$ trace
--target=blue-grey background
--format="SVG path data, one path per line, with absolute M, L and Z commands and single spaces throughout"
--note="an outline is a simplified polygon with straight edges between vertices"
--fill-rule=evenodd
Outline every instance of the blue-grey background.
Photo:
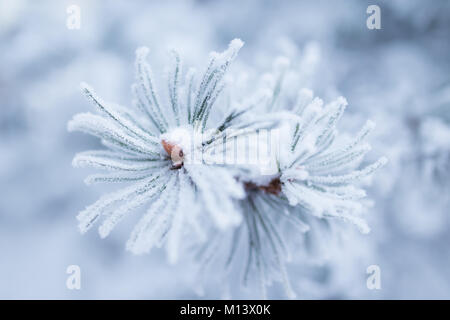
M 300 298 L 446 298 L 450 298 L 449 192 L 450 173 L 450 0 L 335 1 L 251 1 L 50 1 L 0 0 L 0 298 L 64 299 L 93 298 L 197 298 L 192 267 L 184 264 L 169 266 L 162 251 L 155 250 L 145 256 L 134 256 L 123 250 L 132 222 L 124 223 L 109 239 L 101 240 L 95 231 L 82 236 L 77 230 L 76 213 L 111 188 L 107 186 L 86 187 L 82 182 L 88 171 L 71 168 L 71 159 L 76 152 L 97 146 L 96 139 L 83 135 L 66 133 L 66 124 L 73 114 L 92 109 L 79 92 L 79 82 L 87 81 L 107 100 L 126 105 L 131 102 L 130 85 L 133 79 L 135 49 L 142 44 L 151 48 L 151 64 L 158 69 L 164 63 L 168 48 L 179 47 L 186 62 L 202 67 L 210 50 L 223 50 L 231 39 L 238 37 L 246 42 L 237 62 L 264 68 L 266 62 L 281 54 L 301 54 L 308 48 L 320 48 L 320 59 L 310 80 L 311 88 L 326 99 L 342 95 L 348 99 L 349 107 L 340 128 L 352 130 L 370 117 L 378 124 L 370 139 L 373 147 L 372 156 L 387 155 L 390 162 L 375 178 L 368 194 L 376 202 L 369 216 L 372 232 L 367 236 L 351 238 L 344 247 L 337 246 L 328 264 L 316 266 L 319 276 L 307 278 L 302 267 L 290 268 L 291 278 Z M 380 265 L 382 290 L 368 290 L 366 286 L 366 267 L 372 264 Z M 73 264 L 81 266 L 82 290 L 68 290 L 66 268 Z M 368 30 L 366 9 L 372 3 L 381 7 L 381 30 Z M 68 30 L 66 8 L 73 3 L 81 8 L 81 30 Z M 220 298 L 220 288 L 211 285 L 206 290 L 205 298 Z M 259 297 L 255 290 L 247 289 L 239 297 Z M 280 290 L 274 290 L 268 297 L 284 298 Z

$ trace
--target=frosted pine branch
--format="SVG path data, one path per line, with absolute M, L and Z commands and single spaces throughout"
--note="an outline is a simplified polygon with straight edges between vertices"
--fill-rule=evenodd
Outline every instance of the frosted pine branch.
M 361 182 L 386 163 L 385 157 L 361 167 L 364 157 L 371 149 L 366 139 L 375 124 L 369 120 L 351 141 L 344 141 L 338 133 L 337 126 L 347 106 L 347 101 L 342 96 L 326 104 L 309 89 L 286 90 L 286 86 L 297 86 L 286 80 L 288 74 L 295 72 L 286 58 L 277 59 L 273 73 L 267 76 L 271 83 L 245 91 L 245 97 L 228 96 L 224 99 L 225 75 L 243 44 L 236 38 L 223 53 L 212 53 L 203 75 L 190 67 L 186 73 L 179 53 L 172 51 L 172 66 L 166 86 L 167 96 L 160 95 L 157 80 L 147 62 L 148 48 L 141 48 L 136 51 L 136 82 L 132 85 L 133 109 L 106 102 L 98 96 L 90 86 L 83 83 L 81 89 L 97 110 L 97 114 L 85 113 L 75 115 L 68 125 L 69 131 L 80 131 L 99 137 L 106 149 L 81 152 L 73 160 L 73 166 L 103 169 L 108 172 L 90 175 L 85 179 L 86 184 L 107 183 L 128 183 L 127 187 L 105 195 L 77 215 L 80 230 L 85 233 L 100 219 L 99 233 L 102 238 L 107 237 L 124 218 L 141 207 L 145 212 L 131 233 L 126 248 L 136 254 L 147 253 L 151 248 L 165 246 L 169 262 L 175 263 L 187 247 L 198 249 L 202 273 L 217 261 L 222 261 L 223 277 L 238 269 L 245 284 L 257 279 L 264 297 L 272 281 L 282 281 L 288 297 L 296 297 L 285 266 L 301 248 L 292 247 L 289 229 L 295 230 L 295 237 L 303 237 L 321 221 L 332 223 L 337 219 L 353 224 L 364 234 L 370 230 L 364 218 L 367 206 Z M 241 157 L 259 149 L 272 151 L 266 158 L 275 172 L 264 174 L 267 164 L 250 164 L 224 161 L 231 151 Z M 279 139 L 275 145 L 258 135 L 261 130 L 279 132 Z M 240 139 L 251 141 L 238 147 L 232 143 Z M 236 258 L 244 249 L 246 260 Z M 288 92 L 297 92 L 294 98 Z
M 269 177 L 262 178 L 251 174 L 239 178 L 244 182 L 247 198 L 238 201 L 244 218 L 240 231 L 234 233 L 229 256 L 226 261 L 227 271 L 231 270 L 232 261 L 242 269 L 244 284 L 252 277 L 260 283 L 262 295 L 266 295 L 266 287 L 276 280 L 283 282 L 287 297 L 295 296 L 287 275 L 285 264 L 301 249 L 292 247 L 289 229 L 297 229 L 296 237 L 301 237 L 315 225 L 314 219 L 322 220 L 327 219 L 331 223 L 336 219 L 353 224 L 363 233 L 368 233 L 370 229 L 363 217 L 368 207 L 363 199 L 366 195 L 359 182 L 373 173 L 388 161 L 383 157 L 373 163 L 360 167 L 365 154 L 371 150 L 370 145 L 364 141 L 375 125 L 372 121 L 368 121 L 352 140 L 342 143 L 336 127 L 347 105 L 346 99 L 341 97 L 327 104 L 315 97 L 310 89 L 301 89 L 296 100 L 287 96 L 283 86 L 283 72 L 278 69 L 273 77 L 276 81 L 269 98 L 266 103 L 248 110 L 251 114 L 250 119 L 257 119 L 264 110 L 270 110 L 264 117 L 273 121 L 280 118 L 286 112 L 288 116 L 278 123 L 280 131 L 279 152 L 274 159 L 278 172 Z M 234 258 L 238 247 L 247 247 L 247 262 L 243 265 Z M 242 119 L 233 126 L 247 130 L 251 124 Z M 296 101 L 293 107 L 289 101 Z M 276 113 L 270 111 L 275 109 Z
M 233 200 L 244 197 L 243 187 L 235 180 L 234 171 L 227 171 L 222 165 L 208 164 L 190 164 L 188 156 L 192 151 L 202 153 L 203 142 L 190 141 L 190 134 L 207 129 L 208 120 L 223 87 L 223 77 L 243 43 L 239 40 L 233 40 L 227 50 L 222 53 L 212 53 L 207 69 L 198 83 L 192 68 L 183 79 L 180 56 L 173 50 L 174 67 L 168 78 L 168 96 L 165 100 L 159 95 L 151 68 L 146 60 L 149 50 L 143 47 L 136 51 L 136 83 L 132 86 L 134 110 L 108 103 L 99 97 L 89 85 L 82 83 L 82 91 L 97 109 L 98 114 L 87 113 L 76 115 L 68 124 L 69 131 L 81 131 L 99 137 L 109 150 L 98 150 L 79 153 L 73 160 L 73 165 L 79 167 L 92 167 L 107 170 L 111 173 L 90 175 L 85 182 L 89 184 L 102 182 L 131 183 L 133 184 L 114 193 L 106 195 L 78 215 L 80 231 L 84 232 L 91 228 L 96 221 L 103 218 L 98 232 L 105 238 L 123 218 L 140 207 L 149 206 L 148 210 L 136 227 L 126 247 L 136 253 L 146 252 L 154 246 L 162 245 L 169 234 L 169 256 L 172 262 L 177 259 L 181 238 L 172 227 L 181 232 L 180 224 L 196 226 L 191 231 L 199 233 L 199 239 L 204 238 L 200 229 L 205 219 L 210 219 L 217 228 L 222 229 L 238 224 L 241 219 Z M 208 141 L 213 142 L 224 137 L 216 134 L 225 129 L 226 125 L 213 129 Z M 183 212 L 199 212 L 188 216 Z M 221 179 L 221 184 L 216 183 L 216 178 Z

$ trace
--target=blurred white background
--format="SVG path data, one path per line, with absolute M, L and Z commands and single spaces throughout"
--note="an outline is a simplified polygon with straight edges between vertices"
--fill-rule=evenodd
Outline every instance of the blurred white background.
M 391 162 L 377 174 L 368 193 L 375 203 L 368 218 L 373 231 L 365 237 L 349 233 L 345 246 L 336 245 L 327 264 L 292 267 L 288 272 L 300 298 L 450 298 L 450 235 L 449 231 L 450 171 L 450 2 L 445 0 L 337 1 L 255 1 L 50 1 L 0 0 L 0 299 L 80 299 L 130 299 L 220 298 L 220 289 L 211 284 L 203 297 L 196 296 L 194 270 L 187 264 L 168 266 L 164 253 L 156 250 L 145 256 L 134 256 L 124 248 L 133 221 L 124 222 L 108 239 L 101 240 L 95 231 L 80 236 L 75 218 L 78 212 L 110 188 L 102 186 L 87 187 L 82 183 L 87 171 L 71 168 L 71 159 L 76 152 L 95 147 L 100 142 L 86 135 L 66 133 L 66 124 L 73 114 L 92 108 L 79 91 L 79 83 L 86 80 L 107 100 L 129 106 L 131 99 L 130 87 L 134 71 L 134 53 L 137 46 L 146 45 L 151 49 L 151 63 L 158 71 L 166 61 L 167 49 L 177 47 L 187 63 L 202 67 L 210 50 L 223 50 L 231 39 L 238 37 L 246 43 L 236 63 L 269 70 L 273 59 L 280 55 L 294 56 L 307 54 L 307 50 L 320 50 L 320 60 L 307 80 L 311 88 L 326 100 L 342 95 L 350 102 L 340 128 L 352 131 L 370 117 L 378 124 L 370 140 L 373 146 L 372 157 L 386 155 Z M 372 264 L 380 265 L 382 290 L 369 290 L 366 286 L 366 267 Z M 381 7 L 381 30 L 368 30 L 366 9 L 372 3 Z M 66 268 L 73 263 L 81 268 L 81 290 L 68 290 Z M 69 30 L 66 24 L 70 4 L 80 7 L 81 29 Z M 238 297 L 259 298 L 256 288 L 239 291 Z M 283 298 L 281 291 L 276 288 L 268 294 L 272 298 Z

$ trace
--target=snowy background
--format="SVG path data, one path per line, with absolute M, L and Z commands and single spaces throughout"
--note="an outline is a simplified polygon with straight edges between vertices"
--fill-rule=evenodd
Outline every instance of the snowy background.
M 377 174 L 368 193 L 375 203 L 368 218 L 373 231 L 365 237 L 349 231 L 346 245 L 335 245 L 327 263 L 291 267 L 288 271 L 299 298 L 401 298 L 450 298 L 450 45 L 450 0 L 335 1 L 101 1 L 49 1 L 1 0 L 0 8 L 0 298 L 78 299 L 131 298 L 143 299 L 220 298 L 220 289 L 215 284 L 207 288 L 203 297 L 196 296 L 193 272 L 189 265 L 168 266 L 164 252 L 155 250 L 148 255 L 134 256 L 123 249 L 133 222 L 124 223 L 107 239 L 101 240 L 95 231 L 80 236 L 75 217 L 80 210 L 111 188 L 102 186 L 87 187 L 82 183 L 87 171 L 71 168 L 71 160 L 75 153 L 98 145 L 96 138 L 67 132 L 66 124 L 73 114 L 92 109 L 80 92 L 79 82 L 87 81 L 107 100 L 126 105 L 131 101 L 130 85 L 133 79 L 135 49 L 143 44 L 151 48 L 151 64 L 158 66 L 166 61 L 167 49 L 177 47 L 187 63 L 203 67 L 209 50 L 223 50 L 231 39 L 238 37 L 247 43 L 238 57 L 237 66 L 246 64 L 263 71 L 271 69 L 271 61 L 280 55 L 311 58 L 305 67 L 307 85 L 327 101 L 342 94 L 350 102 L 339 128 L 351 131 L 361 126 L 368 117 L 378 124 L 371 138 L 373 159 L 385 154 L 391 162 Z M 381 290 L 369 290 L 366 286 L 366 267 L 374 264 L 381 267 Z M 366 9 L 372 3 L 381 7 L 381 30 L 368 30 Z M 81 8 L 81 29 L 72 31 L 66 27 L 67 7 L 74 4 Z M 81 267 L 81 290 L 68 290 L 66 268 L 74 264 Z M 257 290 L 247 287 L 236 297 L 259 298 Z M 276 288 L 268 293 L 270 298 L 285 298 Z

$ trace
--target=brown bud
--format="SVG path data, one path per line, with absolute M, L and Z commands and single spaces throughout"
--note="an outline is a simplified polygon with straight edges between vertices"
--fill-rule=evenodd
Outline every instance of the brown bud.
M 162 140 L 162 143 L 163 147 L 167 153 L 171 158 L 174 167 L 180 167 L 183 163 L 184 157 L 184 153 L 182 149 L 182 148 L 175 144 Z

